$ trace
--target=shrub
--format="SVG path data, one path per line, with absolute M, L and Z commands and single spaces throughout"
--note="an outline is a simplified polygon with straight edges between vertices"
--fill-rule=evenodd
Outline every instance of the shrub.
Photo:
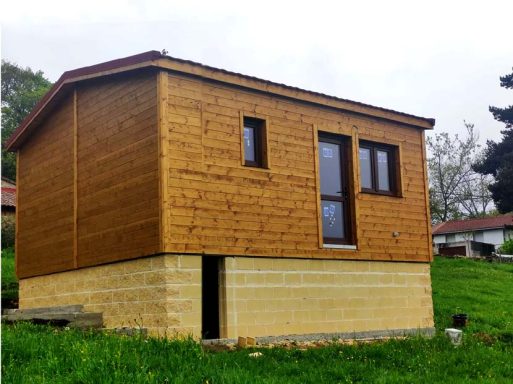
M 505 241 L 503 245 L 500 248 L 500 250 L 502 254 L 513 255 L 513 239 L 508 239 L 510 240 Z
M 18 300 L 18 281 L 15 272 L 15 259 L 14 250 L 11 248 L 3 248 L 1 252 L 1 302 L 2 308 L 16 308 Z
M 2 250 L 9 247 L 13 247 L 15 242 L 15 215 L 3 215 L 1 219 L 1 244 Z

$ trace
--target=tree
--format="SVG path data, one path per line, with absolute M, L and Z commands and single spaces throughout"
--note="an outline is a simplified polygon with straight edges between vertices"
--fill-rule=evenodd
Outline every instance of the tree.
M 2 60 L 1 65 L 1 105 L 2 119 L 1 126 L 2 171 L 2 175 L 10 179 L 15 180 L 16 176 L 15 154 L 5 150 L 5 144 L 7 140 L 25 117 L 29 114 L 36 104 L 49 89 L 52 85 L 50 81 L 46 79 L 41 71 L 34 72 L 29 68 L 22 68 L 15 64 L 8 61 Z
M 478 137 L 474 130 L 474 125 L 465 122 L 467 136 L 461 140 L 457 134 L 454 138 L 447 133 L 443 132 L 427 138 L 427 146 L 430 153 L 428 160 L 428 166 L 430 189 L 430 202 L 431 216 L 434 223 L 467 217 L 481 217 L 486 215 L 492 201 L 488 187 L 492 177 L 478 174 L 472 169 L 472 165 L 480 156 Z
M 476 171 L 484 175 L 493 175 L 496 181 L 489 186 L 492 197 L 497 208 L 500 213 L 505 213 L 513 211 L 513 105 L 503 108 L 490 106 L 489 110 L 497 121 L 505 123 L 505 130 L 501 131 L 503 136 L 501 142 L 488 141 L 484 153 L 484 157 L 475 163 L 473 167 Z M 513 89 L 513 73 L 500 77 L 500 86 L 508 89 Z

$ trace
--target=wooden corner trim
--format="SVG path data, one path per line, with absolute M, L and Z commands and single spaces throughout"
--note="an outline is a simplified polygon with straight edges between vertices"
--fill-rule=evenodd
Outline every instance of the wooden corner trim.
M 322 230 L 321 204 L 320 179 L 319 159 L 318 138 L 318 127 L 315 123 L 312 126 L 313 141 L 314 161 L 315 182 L 316 194 L 316 205 L 317 219 L 318 241 L 318 245 L 321 250 L 324 246 L 324 242 Z
M 73 91 L 73 234 L 73 264 L 74 268 L 78 268 L 78 98 L 76 86 Z
M 19 168 L 20 160 L 19 162 L 20 148 L 16 152 L 16 195 L 15 199 L 16 199 L 15 222 L 15 273 L 18 278 L 20 278 L 19 273 L 19 251 L 18 247 L 19 243 L 19 194 L 20 190 L 19 179 L 20 181 L 19 174 Z
M 424 190 L 426 210 L 427 239 L 428 252 L 429 256 L 429 261 L 433 261 L 432 233 L 431 222 L 430 208 L 429 195 L 429 183 L 427 167 L 427 159 L 425 141 L 425 131 L 420 131 L 421 139 L 421 151 L 423 165 L 424 183 Z
M 159 179 L 158 185 L 159 191 L 159 244 L 160 252 L 165 252 L 167 245 L 169 233 L 168 188 L 169 160 L 168 155 L 169 135 L 167 123 L 168 93 L 168 85 L 169 80 L 167 72 L 163 71 L 159 71 L 156 76 L 157 86 L 157 103 L 158 119 L 157 123 L 158 147 L 157 155 Z

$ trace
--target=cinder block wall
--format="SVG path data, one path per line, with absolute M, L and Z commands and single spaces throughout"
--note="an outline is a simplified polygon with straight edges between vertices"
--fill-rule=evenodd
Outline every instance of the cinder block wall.
M 430 267 L 428 263 L 418 263 L 236 257 L 226 257 L 219 274 L 220 290 L 221 338 L 234 338 L 241 336 L 274 336 L 300 334 L 362 332 L 424 329 L 433 327 L 433 312 L 431 294 Z M 103 312 L 105 327 L 110 328 L 127 326 L 147 328 L 151 335 L 172 337 L 177 334 L 201 337 L 201 256 L 165 255 L 122 262 L 20 280 L 20 308 L 81 304 L 90 312 Z
M 191 334 L 195 337 L 201 337 L 201 257 L 181 255 L 166 255 L 128 261 L 58 273 L 20 280 L 20 308 L 28 308 L 80 304 L 84 304 L 86 312 L 103 312 L 105 328 L 127 327 L 147 327 L 149 334 L 156 336 L 172 336 L 178 334 Z
M 225 296 L 223 302 L 225 317 L 222 322 L 221 336 L 232 338 L 243 336 L 264 336 L 321 333 L 357 332 L 427 328 L 433 327 L 433 311 L 431 295 L 430 265 L 426 263 L 415 263 L 321 260 L 227 257 L 225 261 L 224 288 Z

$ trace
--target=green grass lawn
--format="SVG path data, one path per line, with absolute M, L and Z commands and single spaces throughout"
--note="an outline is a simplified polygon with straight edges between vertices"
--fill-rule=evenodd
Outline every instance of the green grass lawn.
M 459 347 L 452 346 L 440 331 L 433 339 L 414 338 L 356 345 L 336 345 L 308 350 L 275 348 L 271 349 L 245 349 L 232 351 L 212 352 L 202 349 L 200 345 L 191 340 L 177 341 L 131 338 L 23 324 L 2 327 L 2 378 L 4 383 L 508 383 L 513 382 L 513 266 L 463 260 L 436 259 L 432 271 L 436 324 L 439 331 L 450 324 L 450 314 L 463 311 L 469 315 L 470 323 L 465 332 L 464 343 Z M 263 355 L 253 359 L 248 353 L 260 351 Z
M 18 281 L 15 275 L 15 257 L 14 252 L 12 248 L 8 248 L 1 251 L 1 290 L 2 304 L 3 308 L 6 304 L 17 302 L 18 298 Z
M 432 279 L 435 322 L 437 328 L 442 329 L 450 326 L 452 321 L 450 315 L 458 313 L 467 313 L 470 320 L 466 331 L 472 333 L 485 333 L 494 335 L 509 334 L 513 336 L 513 263 L 501 264 L 463 259 L 449 259 L 441 257 L 437 257 L 432 265 Z

